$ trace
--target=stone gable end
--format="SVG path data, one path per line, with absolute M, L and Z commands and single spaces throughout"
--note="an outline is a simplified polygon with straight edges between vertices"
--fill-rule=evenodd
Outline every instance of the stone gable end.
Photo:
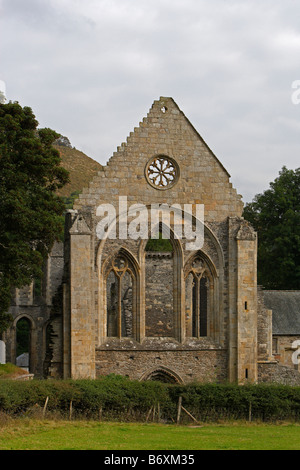
M 175 203 L 204 204 L 205 208 L 205 220 L 210 221 L 222 221 L 228 216 L 241 216 L 243 205 L 240 197 L 229 181 L 230 176 L 176 104 L 172 98 L 161 98 L 154 102 L 147 116 L 130 134 L 126 142 L 121 145 L 103 168 L 79 197 L 75 204 L 74 209 L 81 209 L 105 203 L 115 203 L 120 195 L 127 196 L 130 204 L 166 203 L 170 205 Z M 178 166 L 179 177 L 176 183 L 172 188 L 165 191 L 161 191 L 151 186 L 145 177 L 145 168 L 150 159 L 158 155 L 164 155 L 174 159 Z

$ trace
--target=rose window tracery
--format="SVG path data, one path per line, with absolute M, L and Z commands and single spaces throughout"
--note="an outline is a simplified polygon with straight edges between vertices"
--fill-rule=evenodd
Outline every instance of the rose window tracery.
M 163 155 L 158 155 L 149 161 L 146 167 L 146 177 L 149 184 L 157 189 L 168 189 L 174 185 L 177 181 L 179 176 L 179 168 L 176 162 L 171 158 L 167 156 Z

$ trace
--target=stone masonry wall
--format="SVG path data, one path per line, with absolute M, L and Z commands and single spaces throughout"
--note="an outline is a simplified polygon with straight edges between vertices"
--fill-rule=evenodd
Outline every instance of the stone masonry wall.
M 275 336 L 274 334 L 273 341 L 273 350 L 274 358 L 282 365 L 284 365 L 300 371 L 300 364 L 293 364 L 293 353 L 297 352 L 300 338 L 297 334 L 297 336 L 287 335 L 281 335 Z M 292 348 L 294 342 L 297 346 Z M 296 354 L 297 358 L 298 360 L 298 354 Z
M 300 386 L 300 372 L 290 367 L 279 364 L 274 361 L 271 363 L 262 363 L 258 365 L 258 382 L 261 383 L 265 382 L 266 383 L 276 383 L 294 386 Z
M 62 312 L 60 292 L 64 266 L 63 249 L 63 243 L 55 243 L 52 249 L 51 254 L 47 260 L 44 267 L 44 273 L 41 292 L 37 295 L 33 283 L 21 289 L 16 289 L 14 295 L 10 309 L 10 312 L 14 320 L 12 327 L 5 332 L 6 344 L 6 361 L 16 363 L 17 346 L 16 341 L 16 326 L 18 321 L 22 318 L 26 318 L 30 326 L 30 340 L 29 363 L 30 372 L 39 378 L 44 377 L 49 374 L 52 375 L 49 371 L 50 363 L 52 363 L 53 376 L 60 377 L 62 372 Z
M 145 311 L 146 319 L 146 336 L 154 337 L 153 336 L 170 337 L 174 336 L 173 289 L 173 260 L 172 253 L 146 253 L 146 300 Z
M 216 351 L 202 350 L 187 350 L 181 349 L 177 351 L 165 350 L 137 350 L 116 350 L 110 351 L 96 350 L 96 376 L 107 375 L 112 373 L 124 375 L 134 380 L 143 380 L 147 375 L 156 370 L 170 369 L 185 383 L 194 381 L 205 382 L 221 382 L 226 380 L 227 376 L 227 361 L 225 351 L 220 350 Z

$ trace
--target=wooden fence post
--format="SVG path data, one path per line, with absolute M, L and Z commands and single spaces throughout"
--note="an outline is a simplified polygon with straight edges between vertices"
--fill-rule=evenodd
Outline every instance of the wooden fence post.
M 181 411 L 182 403 L 182 398 L 180 395 L 178 403 L 177 419 L 177 425 L 179 424 L 180 420 Z
M 149 417 L 150 417 L 153 407 L 152 405 L 148 413 L 146 418 L 146 422 L 148 422 Z
M 43 419 L 45 416 L 46 410 L 48 403 L 49 399 L 48 395 L 47 397 L 43 408 Z

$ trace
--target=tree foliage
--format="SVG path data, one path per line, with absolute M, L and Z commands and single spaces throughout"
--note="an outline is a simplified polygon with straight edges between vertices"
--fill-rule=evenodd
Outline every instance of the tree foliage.
M 51 144 L 60 136 L 56 132 L 50 129 L 37 129 L 38 123 L 30 107 L 22 108 L 17 102 L 4 104 L 0 104 L 0 205 L 1 209 L 0 220 L 0 332 L 7 328 L 9 320 L 7 313 L 10 302 L 11 288 L 27 285 L 36 277 L 40 277 L 43 261 L 50 251 L 55 240 L 58 240 L 62 229 L 62 221 L 61 217 L 65 208 L 62 200 L 54 192 L 68 182 L 68 172 L 60 166 L 61 161 L 59 153 Z
M 281 289 L 285 290 L 300 289 L 300 168 L 291 171 L 284 166 L 275 181 L 270 183 L 270 188 L 262 193 L 255 196 L 253 202 L 246 204 L 244 210 L 244 217 L 251 222 L 258 233 L 258 282 L 266 288 L 271 289 Z

